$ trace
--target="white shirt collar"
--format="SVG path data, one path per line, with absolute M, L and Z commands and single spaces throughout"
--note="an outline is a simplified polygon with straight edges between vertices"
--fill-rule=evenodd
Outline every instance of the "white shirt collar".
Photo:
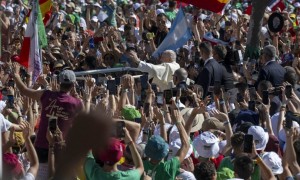
M 270 62 L 275 62 L 275 59 L 274 59 L 272 60 L 271 60 L 267 62 L 266 62 L 264 66 L 268 65 Z
M 205 60 L 204 65 L 205 66 L 208 62 L 209 60 L 213 59 L 213 57 L 209 57 L 209 58 Z

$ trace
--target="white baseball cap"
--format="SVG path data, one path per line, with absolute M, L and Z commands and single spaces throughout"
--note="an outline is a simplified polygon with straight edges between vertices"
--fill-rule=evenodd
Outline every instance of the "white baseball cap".
M 219 139 L 212 133 L 208 131 L 206 131 L 201 134 L 194 139 L 193 144 L 194 147 L 200 157 L 207 158 L 218 157 L 219 153 Z
M 133 7 L 135 11 L 142 6 L 141 5 L 140 3 L 135 3 L 134 2 Z
M 157 9 L 156 12 L 157 16 L 158 15 L 163 13 L 164 15 L 165 13 L 164 9 Z
M 153 133 L 155 135 L 160 135 L 160 126 L 162 125 L 159 124 L 157 125 L 156 126 Z M 164 127 L 167 133 L 168 130 L 172 125 L 168 123 L 165 123 Z
M 91 19 L 91 21 L 98 22 L 98 20 L 97 16 L 93 16 Z
M 227 145 L 227 141 L 225 140 L 221 141 L 219 143 L 219 149 L 220 147 L 219 153 L 222 154 L 223 150 L 224 150 L 226 145 Z
M 260 126 L 251 126 L 248 130 L 248 134 L 253 135 L 253 140 L 255 141 L 256 145 L 256 150 L 263 150 L 265 149 L 269 139 L 269 137 L 268 133 L 264 131 L 264 129 Z
M 94 3 L 93 6 L 97 7 L 102 8 L 98 2 L 96 3 Z
M 283 173 L 282 160 L 277 153 L 273 152 L 267 152 L 265 153 L 264 153 L 262 158 L 264 162 L 271 170 L 274 175 L 282 174 Z
M 284 129 L 281 129 L 278 134 L 279 141 L 280 140 L 286 142 L 286 134 Z M 298 129 L 299 131 L 299 125 L 296 121 L 292 121 L 292 127 L 294 127 Z
M 169 136 L 168 139 L 169 137 L 169 142 L 175 141 L 176 139 L 180 138 L 179 132 L 177 126 L 174 125 L 174 127 L 173 125 L 171 130 L 170 131 Z
M 295 2 L 297 3 L 294 3 L 294 7 L 299 8 L 300 7 L 300 3 L 299 2 Z
M 6 7 L 5 11 L 8 12 L 13 13 L 13 8 L 11 6 L 7 6 L 9 7 Z
M 170 148 L 168 159 L 170 159 L 176 156 L 177 153 L 180 148 L 181 148 L 182 144 L 180 138 L 177 138 L 177 139 L 169 143 L 169 150 Z M 189 158 L 193 151 L 193 146 L 191 145 L 190 144 L 189 149 L 184 159 Z

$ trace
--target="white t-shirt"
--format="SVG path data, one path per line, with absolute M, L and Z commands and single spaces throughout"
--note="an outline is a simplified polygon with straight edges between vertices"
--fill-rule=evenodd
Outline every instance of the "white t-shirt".
M 185 171 L 181 173 L 176 177 L 181 178 L 184 180 L 196 180 L 196 179 L 193 173 L 192 173 L 188 171 Z
M 26 175 L 22 178 L 20 179 L 23 180 L 35 180 L 35 178 L 33 174 L 31 173 L 26 173 Z
M 11 122 L 10 122 L 6 119 L 5 118 L 1 112 L 0 114 L 0 119 L 1 133 L 8 131 L 12 124 Z

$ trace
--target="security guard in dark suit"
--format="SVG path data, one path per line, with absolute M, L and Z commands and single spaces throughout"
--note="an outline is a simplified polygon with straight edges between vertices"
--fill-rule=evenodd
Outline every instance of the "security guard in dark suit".
M 272 45 L 269 45 L 265 46 L 262 52 L 262 64 L 264 64 L 262 68 L 259 73 L 258 78 L 255 84 L 256 89 L 258 85 L 262 80 L 266 80 L 270 82 L 272 82 L 271 83 L 273 87 L 277 87 L 282 85 L 284 81 L 284 76 L 286 72 L 286 71 L 281 65 L 277 63 L 275 59 L 276 55 L 276 48 Z
M 213 50 L 211 44 L 208 42 L 203 42 L 199 45 L 200 47 L 201 56 L 204 61 L 204 67 L 202 71 L 199 74 L 196 80 L 196 82 L 197 84 L 202 86 L 203 88 L 203 98 L 204 98 L 210 93 L 208 92 L 209 86 L 214 86 L 214 83 L 217 82 L 222 82 L 222 67 L 213 57 Z

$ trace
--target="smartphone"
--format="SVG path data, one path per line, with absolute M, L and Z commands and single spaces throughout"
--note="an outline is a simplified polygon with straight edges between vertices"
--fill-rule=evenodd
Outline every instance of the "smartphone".
M 173 96 L 172 90 L 165 90 L 164 93 L 164 98 L 166 102 L 166 104 L 172 104 L 171 101 L 171 100 Z
M 107 89 L 109 90 L 109 94 L 114 95 L 116 95 L 117 90 L 116 81 L 114 80 L 108 80 L 107 83 Z
M 244 137 L 244 152 L 247 153 L 252 153 L 253 139 L 253 135 L 246 134 Z
M 137 123 L 141 123 L 142 121 L 142 119 L 140 118 L 135 118 L 135 122 Z
M 144 75 L 140 76 L 141 85 L 142 89 L 148 89 L 148 75 Z
M 12 95 L 7 95 L 7 108 L 12 109 L 14 108 L 14 96 Z
M 57 117 L 50 117 L 48 123 L 49 128 L 50 132 L 54 133 L 56 131 L 57 127 Z
M 214 93 L 214 86 L 209 86 L 208 88 L 208 92 L 212 93 L 213 91 Z
M 177 88 L 173 88 L 172 91 L 172 97 L 177 97 L 178 95 L 179 90 Z
M 121 80 L 120 77 L 116 77 L 115 80 L 116 86 L 119 86 L 121 84 Z
M 262 98 L 263 104 L 267 105 L 268 103 L 269 105 L 269 94 L 268 90 L 264 90 L 262 94 L 263 97 Z
M 249 87 L 249 92 L 251 101 L 255 101 L 257 98 L 256 90 L 255 87 L 251 87 L 250 89 Z
M 146 90 L 144 89 L 142 89 L 141 92 L 141 102 L 143 103 L 147 96 Z
M 220 95 L 221 93 L 221 82 L 220 81 L 216 81 L 214 82 L 213 93 L 216 95 Z
M 102 37 L 94 37 L 94 43 L 97 44 L 100 42 L 101 42 L 105 39 Z
M 14 80 L 9 80 L 7 84 L 9 87 L 14 87 L 15 85 L 15 84 Z
M 248 104 L 248 109 L 255 112 L 255 108 L 256 102 L 254 101 L 249 101 Z
M 151 87 L 155 94 L 157 93 L 157 85 L 155 84 L 151 84 Z
M 158 92 L 157 94 L 156 92 L 156 101 L 157 105 L 163 105 L 163 93 L 162 92 Z
M 292 94 L 292 86 L 291 85 L 287 85 L 285 88 L 285 93 L 287 98 L 291 98 Z
M 285 122 L 286 120 L 285 126 L 287 129 L 291 129 L 293 125 L 293 123 L 292 116 L 289 114 L 287 112 L 285 118 L 286 118 Z
M 142 101 L 138 101 L 137 105 L 137 109 L 141 109 L 139 108 L 143 107 L 143 102 Z
M 89 47 L 90 49 L 94 49 L 95 47 L 94 38 L 91 38 L 89 41 Z
M 149 117 L 150 113 L 150 103 L 145 103 L 144 106 L 144 112 L 146 117 Z
M 125 137 L 124 126 L 125 128 L 125 122 L 123 121 L 117 121 L 116 124 L 116 136 L 119 138 Z
M 241 93 L 237 93 L 237 102 L 239 103 L 244 102 L 244 98 L 242 94 Z

